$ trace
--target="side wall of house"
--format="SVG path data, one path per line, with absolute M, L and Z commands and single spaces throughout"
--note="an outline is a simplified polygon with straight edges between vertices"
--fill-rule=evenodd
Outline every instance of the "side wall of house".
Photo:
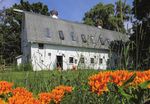
M 74 65 L 79 67 L 77 68 L 100 69 L 105 69 L 109 66 L 107 64 L 108 56 L 108 52 L 103 50 L 91 49 L 84 48 L 70 47 L 65 46 L 53 45 L 44 44 L 44 45 L 43 49 L 39 49 L 39 44 L 35 43 L 33 44 L 31 44 L 31 58 L 34 71 L 35 70 L 52 70 L 57 68 L 57 56 L 62 56 L 63 60 L 63 70 L 72 69 L 73 64 Z M 84 57 L 84 61 L 83 63 L 83 59 Z M 73 62 L 69 62 L 73 60 Z M 82 58 L 82 62 L 81 60 Z

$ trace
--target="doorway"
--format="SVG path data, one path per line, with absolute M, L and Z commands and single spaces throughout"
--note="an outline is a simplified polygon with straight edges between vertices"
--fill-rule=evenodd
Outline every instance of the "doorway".
M 63 56 L 56 56 L 57 60 L 56 64 L 58 69 L 59 67 L 62 71 L 63 69 Z

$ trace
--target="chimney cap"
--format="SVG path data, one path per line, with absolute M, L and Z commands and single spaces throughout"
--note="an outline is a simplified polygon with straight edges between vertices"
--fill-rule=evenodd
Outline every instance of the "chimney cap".
M 51 15 L 55 15 L 58 16 L 58 12 L 55 10 L 51 10 L 50 13 Z

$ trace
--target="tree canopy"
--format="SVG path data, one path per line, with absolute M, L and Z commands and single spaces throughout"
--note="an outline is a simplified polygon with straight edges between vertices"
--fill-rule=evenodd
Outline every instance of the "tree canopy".
M 150 4 L 149 0 L 134 0 L 133 5 L 132 11 L 136 19 L 137 18 L 139 20 L 141 20 L 145 18 L 146 20 L 146 18 L 150 18 Z
M 114 4 L 106 4 L 100 3 L 95 6 L 91 9 L 89 10 L 91 11 L 86 12 L 84 17 L 83 20 L 85 24 L 97 26 L 97 25 L 101 25 L 102 27 L 106 29 L 113 30 L 121 32 L 123 32 L 124 34 L 125 30 L 124 25 L 124 21 L 130 20 L 129 19 L 131 11 L 131 9 L 129 5 L 128 5 L 124 2 L 121 1 L 123 0 L 120 0 L 118 1 Z
M 0 53 L 1 59 L 0 61 L 5 60 L 5 63 L 10 63 L 14 62 L 14 60 L 16 56 L 21 54 L 21 44 L 20 40 L 21 29 L 22 19 L 22 15 L 13 11 L 13 9 L 19 9 L 23 10 L 37 13 L 45 15 L 49 15 L 48 7 L 42 3 L 41 2 L 33 3 L 32 4 L 27 1 L 25 1 L 21 0 L 19 4 L 15 4 L 11 7 L 3 10 L 1 10 L 0 21 L 1 19 L 0 28 L 0 48 L 1 52 Z

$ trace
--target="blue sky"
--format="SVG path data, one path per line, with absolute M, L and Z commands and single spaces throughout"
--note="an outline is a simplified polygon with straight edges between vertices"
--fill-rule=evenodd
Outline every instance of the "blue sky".
M 37 2 L 39 1 L 44 3 L 44 4 L 48 5 L 49 9 L 49 10 L 54 9 L 58 11 L 59 12 L 59 16 L 60 18 L 72 21 L 76 21 L 81 22 L 85 12 L 86 12 L 95 5 L 100 2 L 107 4 L 108 3 L 114 3 L 118 0 L 28 0 L 30 3 Z M 0 0 L 0 9 L 5 6 L 5 7 L 9 7 L 13 5 L 15 3 L 19 3 L 20 0 Z M 132 1 L 134 0 L 126 0 L 128 4 L 132 5 Z

